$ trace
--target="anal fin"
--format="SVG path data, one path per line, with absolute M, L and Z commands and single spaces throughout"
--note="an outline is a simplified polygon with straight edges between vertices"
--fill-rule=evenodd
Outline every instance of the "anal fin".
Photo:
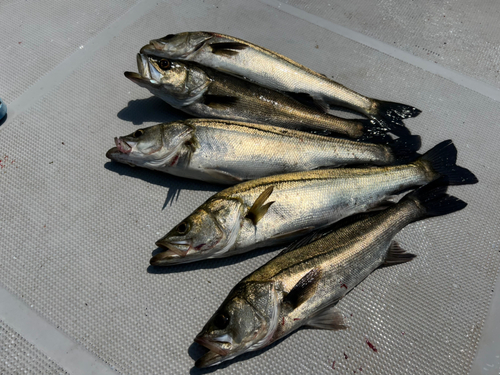
M 390 245 L 386 257 L 385 261 L 379 268 L 385 267 L 397 264 L 404 263 L 408 262 L 414 259 L 417 255 L 406 252 L 404 249 L 403 250 L 400 246 L 395 240 Z

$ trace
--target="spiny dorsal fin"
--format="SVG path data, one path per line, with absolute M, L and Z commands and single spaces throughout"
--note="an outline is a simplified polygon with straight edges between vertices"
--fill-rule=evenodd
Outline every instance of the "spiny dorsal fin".
M 317 288 L 318 282 L 320 281 L 322 272 L 320 268 L 314 268 L 301 278 L 284 299 L 283 302 L 289 303 L 294 309 L 301 305 L 301 304 L 309 299 L 315 292 Z
M 273 193 L 274 186 L 270 186 L 261 193 L 247 213 L 246 217 L 250 219 L 255 226 L 267 212 L 269 208 L 274 202 L 274 201 L 264 204 L 264 203 L 269 197 Z
M 226 109 L 230 107 L 235 104 L 238 100 L 238 98 L 236 97 L 231 96 L 213 95 L 208 95 L 208 94 L 203 97 L 204 102 L 202 103 L 214 109 Z
M 412 260 L 417 256 L 414 254 L 408 253 L 403 249 L 400 246 L 396 241 L 393 241 L 390 246 L 384 263 L 380 267 L 380 268 L 407 262 Z
M 212 53 L 216 54 L 217 55 L 229 57 L 237 55 L 239 53 L 238 50 L 243 50 L 249 47 L 245 44 L 237 42 L 226 42 L 222 43 L 214 43 L 209 45 L 212 49 Z

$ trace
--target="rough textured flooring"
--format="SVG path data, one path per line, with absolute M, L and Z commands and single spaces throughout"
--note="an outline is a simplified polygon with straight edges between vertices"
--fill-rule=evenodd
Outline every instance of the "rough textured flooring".
M 441 6 L 431 1 L 401 5 L 393 1 L 330 1 L 319 4 L 291 0 L 282 4 L 273 0 L 251 1 L 70 1 L 52 4 L 11 0 L 0 3 L 0 50 L 0 96 L 9 105 L 9 116 L 0 129 L 0 323 L 0 373 L 100 373 L 115 371 L 126 374 L 195 374 L 211 372 L 191 368 L 202 351 L 192 340 L 237 281 L 277 254 L 263 250 L 233 258 L 162 269 L 148 267 L 154 242 L 221 187 L 110 163 L 105 156 L 115 136 L 124 135 L 138 128 L 185 117 L 125 78 L 122 72 L 136 69 L 135 54 L 150 39 L 186 30 L 211 30 L 233 35 L 279 52 L 366 95 L 414 105 L 423 111 L 419 117 L 405 121 L 413 133 L 422 135 L 424 152 L 443 139 L 452 139 L 458 148 L 460 165 L 472 169 L 481 183 L 449 190 L 470 204 L 465 210 L 452 215 L 412 224 L 397 236 L 402 246 L 418 256 L 412 263 L 377 270 L 337 305 L 349 318 L 350 330 L 340 332 L 301 330 L 268 349 L 239 357 L 217 368 L 217 374 L 353 374 L 496 374 L 500 373 L 498 320 L 500 292 L 496 286 L 500 262 L 500 243 L 498 237 L 500 190 L 499 135 L 498 21 L 499 6 L 493 1 L 479 5 L 456 0 Z M 367 345 L 366 339 L 377 348 L 377 353 Z

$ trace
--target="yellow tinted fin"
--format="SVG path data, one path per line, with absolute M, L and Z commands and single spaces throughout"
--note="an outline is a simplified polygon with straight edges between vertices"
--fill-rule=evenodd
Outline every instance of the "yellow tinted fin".
M 246 216 L 248 218 L 252 221 L 255 226 L 260 220 L 265 215 L 269 208 L 274 202 L 274 201 L 264 204 L 264 203 L 269 197 L 273 193 L 274 186 L 270 186 L 262 193 L 260 195 L 249 210 Z

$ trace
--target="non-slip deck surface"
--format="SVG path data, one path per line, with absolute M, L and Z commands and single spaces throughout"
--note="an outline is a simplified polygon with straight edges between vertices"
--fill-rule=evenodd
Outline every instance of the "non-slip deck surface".
M 185 117 L 125 78 L 123 71 L 136 71 L 135 54 L 150 39 L 186 30 L 211 30 L 233 35 L 277 51 L 368 96 L 411 104 L 423 110 L 419 117 L 405 121 L 413 133 L 422 135 L 424 151 L 445 139 L 452 139 L 459 150 L 459 164 L 472 170 L 480 181 L 477 185 L 450 188 L 451 193 L 470 203 L 462 212 L 409 225 L 397 238 L 403 247 L 418 256 L 412 263 L 377 270 L 337 305 L 349 319 L 350 330 L 340 332 L 301 330 L 265 351 L 245 355 L 216 368 L 219 374 L 353 374 L 469 374 L 491 309 L 500 262 L 500 242 L 498 238 L 500 165 L 498 156 L 500 107 L 494 99 L 355 41 L 290 12 L 271 1 L 121 1 L 79 2 L 71 0 L 66 5 L 8 1 L 0 4 L 0 24 L 4 37 L 0 42 L 0 95 L 15 111 L 0 128 L 0 286 L 99 360 L 102 366 L 126 374 L 194 374 L 210 372 L 191 368 L 202 351 L 192 340 L 232 288 L 239 280 L 277 254 L 263 250 L 237 257 L 168 268 L 147 267 L 156 241 L 221 187 L 112 163 L 105 158 L 106 151 L 114 145 L 113 137 L 127 134 L 138 128 Z M 467 29 L 475 50 L 457 48 L 440 51 L 441 61 L 410 48 L 419 39 L 422 48 L 434 51 L 446 23 L 421 28 L 410 14 L 424 11 L 407 5 L 408 28 L 399 24 L 370 10 L 374 5 L 365 0 L 352 1 L 352 10 L 334 0 L 327 9 L 289 0 L 288 5 L 382 41 L 444 66 L 493 86 L 500 85 L 489 69 L 499 61 L 489 58 L 499 37 L 486 26 Z M 51 348 L 29 348 L 40 355 L 31 361 L 23 357 L 23 365 L 30 373 L 45 365 L 51 371 L 76 371 L 49 361 Z M 454 1 L 455 14 L 467 14 L 466 25 L 488 18 L 499 7 L 492 4 L 493 11 Z M 49 74 L 54 87 L 39 97 L 32 84 Z M 15 335 L 16 327 L 1 316 L 1 335 Z M 443 8 L 429 3 L 424 12 L 437 15 Z M 500 363 L 489 363 L 484 373 L 499 373 Z M 468 41 L 449 35 L 450 44 L 463 45 Z M 397 13 L 401 5 L 385 1 L 386 8 Z M 9 357 L 12 351 L 0 340 L 0 351 Z M 29 347 L 30 334 L 14 339 Z M 0 373 L 15 373 L 2 361 Z M 85 54 L 88 43 L 101 46 Z M 58 19 L 65 21 L 57 28 L 51 21 Z M 365 340 L 375 345 L 376 353 Z

